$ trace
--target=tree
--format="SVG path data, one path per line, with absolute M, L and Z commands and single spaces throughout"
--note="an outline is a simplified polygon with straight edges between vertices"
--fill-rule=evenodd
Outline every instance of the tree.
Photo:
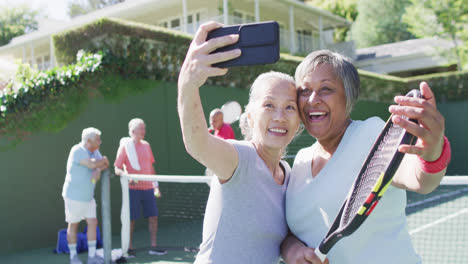
M 310 3 L 312 5 L 326 10 L 334 14 L 344 18 L 349 21 L 354 22 L 358 14 L 357 5 L 358 0 L 328 0 L 326 1 L 306 1 L 306 3 Z M 342 42 L 346 40 L 348 33 L 350 29 L 348 26 L 343 28 L 339 28 L 334 30 L 334 39 L 338 42 Z
M 70 0 L 68 6 L 68 13 L 72 18 L 81 15 L 86 14 L 95 10 L 101 9 L 108 6 L 120 3 L 126 1 L 124 0 L 74 0 Z
M 410 4 L 410 0 L 402 0 L 398 1 L 390 0 L 360 0 L 357 5 L 358 15 L 355 22 L 352 26 L 351 31 L 352 37 L 355 41 L 358 47 L 365 47 L 378 45 L 406 40 L 414 38 L 413 34 L 409 33 L 407 24 L 402 22 L 402 17 L 405 11 L 405 8 Z
M 37 30 L 38 26 L 38 21 L 39 12 L 36 10 L 31 10 L 26 4 L 21 6 L 12 7 L 4 6 L 0 6 L 0 46 L 8 44 L 12 38 Z
M 468 5 L 466 0 L 411 0 L 412 5 L 406 8 L 406 12 L 403 16 L 403 21 L 408 24 L 408 30 L 418 37 L 429 37 L 438 36 L 449 39 L 453 41 L 458 70 L 462 70 L 462 60 L 468 62 Z M 464 41 L 464 45 L 460 43 L 460 40 Z

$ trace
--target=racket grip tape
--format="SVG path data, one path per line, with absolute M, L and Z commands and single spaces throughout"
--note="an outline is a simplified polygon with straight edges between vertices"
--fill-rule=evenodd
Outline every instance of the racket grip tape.
M 317 247 L 314 252 L 317 257 L 319 257 L 319 259 L 323 262 L 325 261 L 327 254 L 325 254 L 320 251 L 320 247 Z

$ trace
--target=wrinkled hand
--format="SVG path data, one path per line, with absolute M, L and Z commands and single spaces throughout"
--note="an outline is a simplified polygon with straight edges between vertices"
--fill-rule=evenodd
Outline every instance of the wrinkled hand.
M 290 264 L 329 264 L 328 258 L 327 260 L 326 258 L 324 262 L 321 261 L 317 255 L 315 255 L 314 250 L 313 248 L 305 247 L 307 246 L 302 246 L 302 247 L 295 251 L 293 258 L 286 264 Z
M 91 181 L 94 184 L 98 183 L 96 182 L 99 181 L 101 174 L 101 169 L 97 168 L 98 169 L 94 169 L 92 174 Z
M 139 182 L 136 180 L 129 180 L 129 184 L 133 186 L 137 184 Z
M 421 82 L 420 89 L 424 99 L 411 97 L 400 96 L 396 96 L 394 100 L 398 105 L 393 105 L 389 107 L 389 111 L 394 114 L 392 121 L 417 137 L 419 138 L 414 146 L 408 145 L 401 145 L 398 150 L 401 152 L 411 154 L 415 154 L 427 161 L 432 161 L 437 160 L 440 156 L 443 148 L 444 138 L 445 120 L 441 113 L 437 110 L 435 97 L 427 82 Z M 419 124 L 414 123 L 397 116 L 401 115 L 418 120 Z
M 107 157 L 105 156 L 103 156 L 102 160 L 104 161 L 104 165 L 105 167 L 103 168 L 108 168 L 109 166 L 109 161 Z
M 156 198 L 161 198 L 162 195 L 161 194 L 159 187 L 155 187 L 154 190 L 154 194 Z
M 201 25 L 196 33 L 192 42 L 191 43 L 179 75 L 178 85 L 182 87 L 200 87 L 204 84 L 208 77 L 225 75 L 228 69 L 213 67 L 210 65 L 220 62 L 232 59 L 240 56 L 241 51 L 238 49 L 210 54 L 210 53 L 218 48 L 236 43 L 240 35 L 236 34 L 211 39 L 207 41 L 206 40 L 208 32 L 222 26 L 222 24 L 215 22 L 208 22 Z

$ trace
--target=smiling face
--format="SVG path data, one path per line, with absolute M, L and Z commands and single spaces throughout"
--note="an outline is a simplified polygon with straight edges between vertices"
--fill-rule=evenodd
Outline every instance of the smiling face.
M 346 110 L 346 98 L 345 91 L 342 80 L 335 73 L 330 65 L 326 63 L 321 63 L 315 69 L 307 73 L 301 80 L 297 80 L 298 101 L 300 116 L 308 133 L 319 141 L 325 141 L 329 140 L 334 141 L 334 139 L 343 135 L 349 122 L 349 116 Z
M 260 87 L 255 91 L 257 99 L 253 102 L 253 107 L 252 111 L 248 113 L 249 122 L 252 129 L 252 141 L 259 147 L 263 147 L 280 150 L 287 146 L 294 137 L 298 129 L 300 122 L 297 106 L 297 95 L 295 85 L 292 81 L 284 80 L 277 77 L 270 77 L 263 81 Z

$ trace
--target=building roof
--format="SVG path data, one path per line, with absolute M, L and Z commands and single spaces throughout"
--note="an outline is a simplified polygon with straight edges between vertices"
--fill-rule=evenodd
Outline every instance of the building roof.
M 30 42 L 37 39 L 48 38 L 54 34 L 89 23 L 97 19 L 105 17 L 110 17 L 123 18 L 127 17 L 130 12 L 138 12 L 138 10 L 145 10 L 148 5 L 153 5 L 156 3 L 160 5 L 171 2 L 163 0 L 134 0 L 130 1 L 126 1 L 110 6 L 76 17 L 68 21 L 56 21 L 52 24 L 48 22 L 48 26 L 40 28 L 36 31 L 20 36 L 13 38 L 9 44 L 0 47 L 0 50 Z
M 450 49 L 454 47 L 454 42 L 434 37 L 433 38 L 415 39 L 381 45 L 365 48 L 357 49 L 356 52 L 357 57 L 356 60 L 361 61 L 369 59 L 376 59 L 392 57 L 397 57 L 408 56 L 416 54 L 433 54 L 442 50 L 446 50 Z
M 108 17 L 113 17 L 126 19 L 137 14 L 148 10 L 149 6 L 154 6 L 157 2 L 158 8 L 169 5 L 173 5 L 174 1 L 160 0 L 127 0 L 127 1 L 103 8 L 84 15 L 78 16 L 68 21 L 57 22 L 46 27 L 40 28 L 36 31 L 31 33 L 13 38 L 9 44 L 0 47 L 0 50 L 4 50 L 40 39 L 50 38 L 51 35 L 89 23 L 99 18 Z M 349 26 L 349 22 L 345 19 L 328 12 L 303 3 L 296 0 L 268 0 L 271 1 L 277 1 L 278 3 L 289 4 L 305 11 L 317 14 L 326 18 L 333 27 Z M 323 28 L 326 29 L 327 25 Z

